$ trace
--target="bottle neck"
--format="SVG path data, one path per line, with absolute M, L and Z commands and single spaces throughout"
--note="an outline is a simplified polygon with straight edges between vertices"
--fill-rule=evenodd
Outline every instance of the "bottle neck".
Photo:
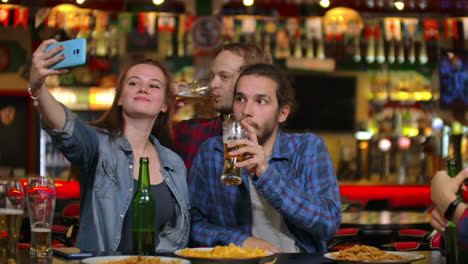
M 141 189 L 148 189 L 150 186 L 149 174 L 148 161 L 147 159 L 141 158 L 140 161 L 139 173 L 138 184 L 138 188 Z
M 447 171 L 448 175 L 452 178 L 456 177 L 459 171 L 457 168 L 457 164 L 456 160 L 452 159 L 447 161 Z M 458 197 L 463 199 L 463 190 L 460 188 L 457 193 Z

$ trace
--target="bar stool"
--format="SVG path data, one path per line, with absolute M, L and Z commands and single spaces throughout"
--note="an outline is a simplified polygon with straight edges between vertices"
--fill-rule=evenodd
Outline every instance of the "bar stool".
M 423 237 L 421 241 L 400 241 L 382 245 L 380 249 L 391 251 L 407 251 L 420 250 L 418 251 L 427 250 L 438 250 L 441 242 L 441 236 L 435 229 L 431 231 L 426 233 Z
M 338 230 L 338 231 L 335 235 L 327 244 L 328 251 L 337 251 L 352 247 L 356 245 L 362 244 L 359 239 L 359 229 L 353 228 L 342 228 Z

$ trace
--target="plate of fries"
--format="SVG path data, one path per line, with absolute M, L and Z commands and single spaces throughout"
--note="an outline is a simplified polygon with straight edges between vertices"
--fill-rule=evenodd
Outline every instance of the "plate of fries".
M 264 263 L 271 262 L 274 258 L 274 253 L 269 251 L 257 248 L 253 249 L 240 247 L 233 244 L 226 246 L 221 246 L 202 248 L 187 248 L 174 252 L 175 255 L 183 258 L 191 260 L 192 263 L 236 263 L 249 264 Z
M 423 254 L 411 253 L 407 252 L 387 251 L 383 251 L 375 247 L 368 246 L 362 245 L 357 245 L 337 252 L 331 253 L 326 253 L 324 256 L 325 258 L 337 261 L 338 263 L 347 264 L 359 263 L 372 264 L 393 263 L 391 264 L 402 263 L 410 263 L 414 261 L 420 260 L 424 258 Z
M 127 255 L 129 256 L 106 256 L 86 258 L 80 261 L 85 264 L 192 264 L 189 260 L 178 258 L 169 257 L 149 256 L 133 256 Z

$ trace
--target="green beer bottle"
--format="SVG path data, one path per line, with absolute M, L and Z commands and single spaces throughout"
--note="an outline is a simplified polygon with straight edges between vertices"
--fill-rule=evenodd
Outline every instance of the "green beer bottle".
M 138 181 L 138 188 L 133 200 L 133 250 L 136 255 L 155 255 L 155 201 L 150 186 L 149 176 L 148 157 L 141 157 L 140 160 L 139 176 Z
M 461 263 L 460 260 L 461 255 L 459 251 L 460 250 L 457 245 L 457 229 L 455 223 L 452 221 L 448 221 L 445 235 L 447 254 L 447 264 L 457 264 Z M 457 176 L 457 172 L 456 161 L 455 159 L 448 159 L 447 162 L 447 171 L 449 176 L 453 178 Z M 457 194 L 459 198 L 463 197 L 460 189 Z

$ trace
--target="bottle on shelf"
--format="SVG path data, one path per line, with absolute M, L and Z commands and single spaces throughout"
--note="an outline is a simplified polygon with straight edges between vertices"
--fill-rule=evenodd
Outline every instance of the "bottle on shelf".
M 138 187 L 133 199 L 133 250 L 136 255 L 155 255 L 155 200 L 151 191 L 149 176 L 148 157 L 141 157 L 140 160 L 139 176 L 138 181 Z

